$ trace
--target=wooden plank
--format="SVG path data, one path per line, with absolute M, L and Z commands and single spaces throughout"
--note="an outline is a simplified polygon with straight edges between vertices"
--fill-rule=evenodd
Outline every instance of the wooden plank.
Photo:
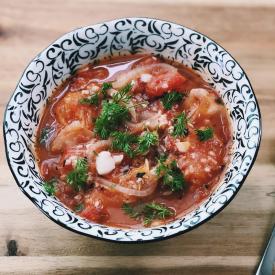
M 200 255 L 205 253 L 209 255 L 258 255 L 262 249 L 262 236 L 268 237 L 269 232 L 275 217 L 275 199 L 274 186 L 271 180 L 275 177 L 275 172 L 272 166 L 258 165 L 253 170 L 251 175 L 240 192 L 231 204 L 221 213 L 206 224 L 191 232 L 176 238 L 153 244 L 143 244 L 132 246 L 130 249 L 129 246 L 103 242 L 79 236 L 56 225 L 38 211 L 32 204 L 21 192 L 16 185 L 11 182 L 6 185 L 0 185 L 0 192 L 3 198 L 0 202 L 0 214 L 1 218 L 0 231 L 0 239 L 7 240 L 15 239 L 22 254 L 34 256 L 41 255 L 106 255 L 130 255 L 161 255 L 163 252 L 166 255 Z M 7 249 L 5 244 L 0 247 L 0 255 L 6 254 Z M 215 248 L 210 250 L 209 247 Z M 13 194 L 12 198 L 9 194 Z M 256 206 L 253 202 L 257 202 Z M 226 236 L 233 236 L 229 238 Z
M 275 169 L 274 145 L 275 135 L 274 127 L 275 111 L 274 75 L 275 67 L 275 1 L 240 0 L 211 1 L 193 0 L 159 0 L 145 1 L 110 0 L 98 1 L 91 0 L 67 1 L 58 0 L 54 2 L 29 0 L 25 1 L 17 1 L 1 0 L 0 23 L 0 55 L 1 59 L 0 74 L 0 121 L 2 125 L 4 108 L 24 69 L 30 60 L 50 43 L 64 33 L 81 26 L 88 25 L 118 17 L 139 15 L 167 19 L 201 31 L 225 47 L 240 63 L 248 75 L 255 90 L 261 108 L 263 119 L 263 141 L 257 161 L 240 192 L 225 210 L 210 221 L 197 229 L 181 236 L 161 242 L 135 245 L 124 245 L 105 242 L 81 236 L 61 228 L 46 217 L 26 198 L 16 185 L 7 165 L 4 153 L 0 155 L 0 256 L 0 274 L 125 274 L 212 274 L 253 274 L 275 219 L 275 191 L 274 187 Z M 15 240 L 18 247 L 17 255 L 27 255 L 23 257 L 6 257 L 10 240 Z M 0 151 L 4 152 L 3 139 L 0 139 Z M 4 135 L 1 126 L 0 135 Z
M 252 272 L 258 261 L 258 257 L 248 256 L 238 257 L 234 256 L 228 257 L 212 256 L 198 256 L 194 261 L 194 257 L 180 257 L 176 256 L 172 257 L 163 256 L 159 257 L 129 256 L 123 257 L 117 256 L 87 257 L 89 256 L 75 257 L 70 256 L 60 257 L 47 257 L 0 257 L 1 270 L 0 274 L 54 274 L 58 271 L 58 274 L 84 274 L 92 272 L 96 272 L 96 274 L 116 274 L 117 271 L 120 274 L 141 274 L 169 274 L 172 272 L 175 274 L 200 274 L 206 270 L 211 274 L 232 274 L 231 272 L 238 271 L 236 274 L 248 274 Z

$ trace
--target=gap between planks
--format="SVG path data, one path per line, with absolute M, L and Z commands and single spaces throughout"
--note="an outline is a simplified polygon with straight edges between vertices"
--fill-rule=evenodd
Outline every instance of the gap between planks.
M 33 273 L 38 272 L 44 272 L 53 271 L 57 269 L 67 271 L 76 269 L 80 270 L 105 269 L 148 269 L 152 270 L 161 269 L 173 269 L 199 267 L 203 268 L 208 267 L 222 268 L 229 267 L 233 267 L 237 270 L 242 268 L 249 269 L 254 269 L 260 259 L 256 256 L 195 256 L 121 256 L 61 256 L 53 257 L 49 256 L 35 257 L 30 257 L 26 256 L 20 257 L 0 257 L 0 263 L 1 269 L 0 274 L 6 274 L 10 272 L 16 273 L 17 272 L 25 273 L 29 272 Z

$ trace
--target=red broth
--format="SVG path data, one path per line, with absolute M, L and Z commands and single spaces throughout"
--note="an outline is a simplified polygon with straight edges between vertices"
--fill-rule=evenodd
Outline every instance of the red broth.
M 54 91 L 48 102 L 39 125 L 36 147 L 41 174 L 45 181 L 45 190 L 51 195 L 55 196 L 68 207 L 84 218 L 99 223 L 122 228 L 136 228 L 159 225 L 175 219 L 191 211 L 210 195 L 222 176 L 229 157 L 232 136 L 229 116 L 221 98 L 202 78 L 193 71 L 178 63 L 160 59 L 149 55 L 134 55 L 103 60 L 97 65 L 87 65 L 81 68 Z M 124 139 L 119 139 L 115 134 L 124 135 Z

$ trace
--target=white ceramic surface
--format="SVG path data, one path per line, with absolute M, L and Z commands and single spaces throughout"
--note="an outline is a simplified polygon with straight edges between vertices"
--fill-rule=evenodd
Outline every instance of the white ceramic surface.
M 51 219 L 63 227 L 85 235 L 102 239 L 120 242 L 143 242 L 167 238 L 190 230 L 211 218 L 226 206 L 238 192 L 254 162 L 259 148 L 261 136 L 261 120 L 258 104 L 249 81 L 243 70 L 230 54 L 212 40 L 202 34 L 182 26 L 170 22 L 147 18 L 124 18 L 95 25 L 81 28 L 64 35 L 53 43 L 32 60 L 24 72 L 7 106 L 4 122 L 4 134 L 7 158 L 10 168 L 19 187 L 36 206 Z M 47 100 L 53 90 L 57 86 L 81 65 L 109 56 L 142 52 L 153 53 L 182 63 L 196 71 L 218 91 L 223 99 L 232 119 L 233 129 L 233 149 L 232 160 L 226 170 L 224 178 L 215 191 L 208 199 L 193 211 L 183 217 L 163 226 L 136 230 L 114 228 L 90 222 L 78 216 L 53 197 L 47 195 L 43 189 L 38 167 L 35 160 L 35 153 L 33 149 L 37 127 Z

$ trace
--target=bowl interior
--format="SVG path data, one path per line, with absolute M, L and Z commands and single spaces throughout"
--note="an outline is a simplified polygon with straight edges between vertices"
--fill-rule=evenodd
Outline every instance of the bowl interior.
M 255 159 L 259 147 L 261 134 L 260 114 L 257 102 L 251 86 L 244 72 L 237 62 L 222 48 L 204 35 L 177 24 L 159 20 L 146 18 L 125 18 L 82 28 L 71 32 L 58 39 L 36 57 L 28 66 L 24 72 L 7 106 L 4 123 L 4 132 L 7 158 L 12 172 L 21 190 L 50 218 L 59 224 L 78 233 L 109 240 L 125 242 L 148 241 L 164 238 L 187 231 L 197 226 L 216 214 L 230 202 L 241 186 Z M 42 182 L 35 159 L 34 143 L 36 138 L 36 130 L 48 97 L 56 87 L 82 65 L 117 55 L 124 55 L 144 52 L 155 54 L 182 63 L 198 72 L 203 78 L 215 88 L 223 99 L 231 117 L 233 129 L 233 148 L 231 160 L 227 168 L 223 179 L 211 196 L 194 210 L 180 219 L 160 227 L 135 230 L 112 228 L 90 222 L 78 216 L 54 198 L 47 195 L 42 188 Z

